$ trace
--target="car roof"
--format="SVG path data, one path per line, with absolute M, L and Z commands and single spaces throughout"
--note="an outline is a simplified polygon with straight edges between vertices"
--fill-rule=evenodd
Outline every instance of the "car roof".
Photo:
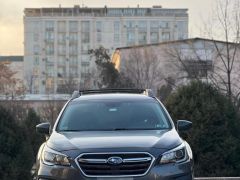
M 105 93 L 107 94 L 102 93 L 100 94 L 89 94 L 83 95 L 79 97 L 72 100 L 73 101 L 90 100 L 152 100 L 155 98 L 142 94 L 125 93 Z

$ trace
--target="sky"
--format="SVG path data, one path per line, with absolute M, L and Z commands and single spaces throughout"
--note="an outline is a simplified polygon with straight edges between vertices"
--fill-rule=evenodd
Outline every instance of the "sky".
M 60 3 L 62 7 L 73 7 L 73 5 L 83 5 L 90 7 L 102 7 L 106 5 L 109 7 L 137 7 L 138 3 L 142 7 L 151 7 L 154 5 L 162 5 L 163 8 L 185 8 L 189 9 L 189 37 L 199 37 L 201 34 L 199 29 L 203 23 L 211 15 L 215 0 L 0 0 L 0 55 L 23 55 L 24 51 L 24 43 L 23 45 L 24 33 L 23 22 L 24 8 L 56 7 L 58 7 Z

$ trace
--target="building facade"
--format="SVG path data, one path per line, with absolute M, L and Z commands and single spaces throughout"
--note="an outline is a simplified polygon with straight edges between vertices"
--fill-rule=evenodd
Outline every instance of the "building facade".
M 25 80 L 33 82 L 28 89 L 32 93 L 57 93 L 61 87 L 69 81 L 76 84 L 78 88 L 84 88 L 88 85 L 91 77 L 91 73 L 95 66 L 95 62 L 91 58 L 88 53 L 88 49 L 95 49 L 101 46 L 108 49 L 110 54 L 118 47 L 152 43 L 158 43 L 164 41 L 183 39 L 188 37 L 188 9 L 166 9 L 159 6 L 155 6 L 151 8 L 106 8 L 91 8 L 75 6 L 72 8 L 27 8 L 24 12 L 24 66 Z
M 139 88 L 150 88 L 157 92 L 162 86 L 170 82 L 173 87 L 177 87 L 181 85 L 185 85 L 189 83 L 189 81 L 198 79 L 199 80 L 206 81 L 213 84 L 213 85 L 224 93 L 228 92 L 228 78 L 230 78 L 232 90 L 232 95 L 240 95 L 240 47 L 239 43 L 228 42 L 201 38 L 191 38 L 193 39 L 188 39 L 164 42 L 153 44 L 117 48 L 113 54 L 112 60 L 115 64 L 116 69 L 130 77 L 134 84 Z M 228 76 L 228 71 L 230 71 L 230 76 Z

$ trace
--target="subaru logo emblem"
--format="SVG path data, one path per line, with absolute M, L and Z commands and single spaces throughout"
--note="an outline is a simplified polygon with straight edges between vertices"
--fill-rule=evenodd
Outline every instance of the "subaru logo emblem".
M 123 161 L 124 160 L 120 157 L 110 157 L 107 161 L 108 163 L 114 165 L 118 165 L 122 163 Z

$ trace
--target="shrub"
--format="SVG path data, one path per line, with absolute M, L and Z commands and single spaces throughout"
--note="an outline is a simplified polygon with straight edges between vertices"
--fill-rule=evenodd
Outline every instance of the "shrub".
M 220 93 L 210 85 L 199 82 L 192 82 L 190 85 L 182 87 L 168 97 L 165 103 L 174 120 L 181 119 L 186 119 L 193 122 L 193 128 L 187 134 L 186 139 L 192 147 L 195 161 L 195 176 L 240 176 L 240 156 L 238 152 L 240 152 L 239 130 L 240 128 L 239 122 L 240 118 L 238 113 L 234 106 L 229 99 Z
M 31 149 L 28 142 L 25 138 L 25 133 L 23 129 L 21 128 L 8 111 L 1 107 L 0 108 L 0 174 L 1 180 L 10 180 L 8 179 L 17 180 L 25 180 L 30 179 L 29 161 L 31 161 L 32 153 Z

